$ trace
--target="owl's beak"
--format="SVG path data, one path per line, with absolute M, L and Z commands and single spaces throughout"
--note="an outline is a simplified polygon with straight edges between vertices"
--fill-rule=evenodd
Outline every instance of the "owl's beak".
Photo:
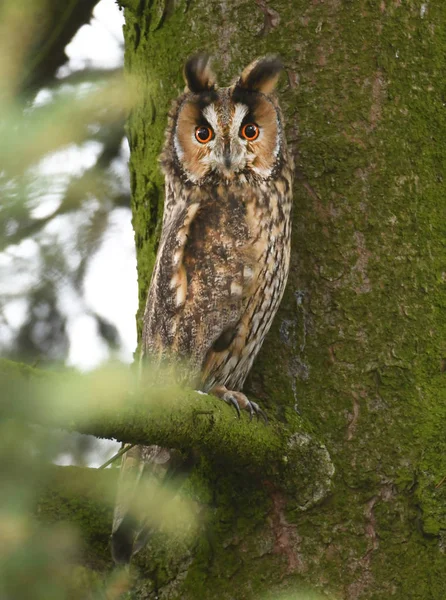
M 230 145 L 228 141 L 225 141 L 222 157 L 221 168 L 221 172 L 224 177 L 229 180 L 234 177 L 233 162 L 231 156 Z
M 224 180 L 232 180 L 235 176 L 239 168 L 236 157 L 234 157 L 234 149 L 228 139 L 223 138 L 217 150 L 214 155 L 214 169 L 218 171 Z

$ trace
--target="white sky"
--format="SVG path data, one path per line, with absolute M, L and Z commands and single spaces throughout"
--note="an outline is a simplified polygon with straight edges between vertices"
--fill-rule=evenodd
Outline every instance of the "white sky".
M 112 212 L 110 224 L 99 251 L 91 261 L 85 279 L 85 298 L 91 308 L 116 326 L 122 341 L 123 349 L 119 358 L 130 363 L 136 344 L 136 330 L 135 315 L 137 308 L 137 297 L 136 262 L 130 210 L 119 209 Z M 123 38 L 122 27 L 124 23 L 123 14 L 114 0 L 103 0 L 96 6 L 91 24 L 83 26 L 66 49 L 69 62 L 58 75 L 62 76 L 70 72 L 87 67 L 100 68 L 116 68 L 123 64 Z M 68 363 L 82 369 L 88 369 L 96 366 L 108 357 L 107 349 L 97 334 L 94 319 L 73 307 L 73 311 L 68 324 L 70 343 Z M 78 158 L 71 157 L 70 165 L 86 165 L 95 159 L 97 149 L 93 147 L 89 149 L 84 148 Z M 61 166 L 67 163 L 62 156 Z
M 91 24 L 83 26 L 65 50 L 70 60 L 67 68 L 69 72 L 91 66 L 98 68 L 110 68 L 119 67 L 122 63 L 123 34 L 122 29 L 124 22 L 123 12 L 119 10 L 117 3 L 113 0 L 101 0 L 95 7 Z
M 91 260 L 85 279 L 85 298 L 89 307 L 115 325 L 121 338 L 123 348 L 119 358 L 124 361 L 131 362 L 136 343 L 136 332 L 135 315 L 137 308 L 137 297 L 136 262 L 130 210 L 117 209 L 112 212 L 108 229 L 98 252 Z M 123 14 L 114 0 L 103 0 L 96 6 L 91 24 L 83 26 L 66 49 L 69 60 L 68 64 L 61 68 L 58 75 L 62 78 L 72 72 L 86 67 L 99 68 L 115 68 L 121 66 L 123 61 L 123 40 L 122 27 L 124 23 Z M 70 342 L 68 364 L 84 369 L 91 369 L 109 357 L 107 348 L 97 334 L 95 321 L 68 294 L 64 301 L 64 307 L 69 314 L 68 327 Z M 39 166 L 40 172 L 52 177 L 54 182 L 64 179 L 69 172 L 81 173 L 94 163 L 102 147 L 96 142 L 88 142 L 80 147 L 73 146 L 44 159 Z M 35 210 L 42 217 L 47 210 L 53 210 L 58 191 L 56 187 Z

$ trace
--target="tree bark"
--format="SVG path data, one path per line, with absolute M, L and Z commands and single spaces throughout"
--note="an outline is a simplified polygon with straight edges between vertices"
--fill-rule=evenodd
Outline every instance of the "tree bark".
M 259 399 L 272 421 L 289 422 L 297 408 L 308 425 L 326 445 L 336 468 L 333 493 L 317 506 L 296 508 L 296 500 L 243 476 L 243 470 L 212 470 L 204 460 L 186 486 L 207 509 L 206 526 L 188 547 L 157 537 L 136 560 L 144 574 L 135 598 L 228 599 L 257 598 L 266 593 L 310 587 L 348 600 L 385 598 L 426 600 L 446 597 L 446 484 L 441 484 L 446 473 L 446 416 L 445 223 L 444 183 L 446 156 L 443 134 L 446 123 L 444 73 L 446 49 L 446 6 L 442 0 L 320 1 L 201 0 L 153 3 L 126 1 L 126 71 L 138 79 L 142 95 L 128 123 L 131 152 L 132 211 L 137 251 L 140 302 L 139 331 L 161 224 L 164 185 L 157 164 L 170 101 L 182 91 L 181 69 L 187 55 L 204 48 L 215 56 L 215 69 L 225 85 L 256 55 L 279 53 L 286 66 L 279 93 L 287 124 L 287 135 L 297 163 L 291 272 L 285 298 L 249 380 L 247 391 Z

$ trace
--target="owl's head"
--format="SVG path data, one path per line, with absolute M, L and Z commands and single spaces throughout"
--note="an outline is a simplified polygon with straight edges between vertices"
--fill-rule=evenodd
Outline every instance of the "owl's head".
M 279 107 L 273 93 L 282 68 L 280 60 L 275 57 L 264 57 L 253 62 L 247 67 L 230 87 L 219 88 L 210 67 L 208 55 L 199 54 L 189 59 L 184 68 L 186 90 L 174 106 L 171 124 L 168 130 L 163 162 L 181 173 L 182 179 L 197 185 L 209 182 L 243 182 L 268 179 L 278 168 L 286 148 Z

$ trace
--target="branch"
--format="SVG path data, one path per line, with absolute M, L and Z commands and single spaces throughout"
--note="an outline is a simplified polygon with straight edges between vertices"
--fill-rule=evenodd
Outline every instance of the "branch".
M 291 493 L 302 508 L 308 507 L 327 495 L 334 469 L 326 448 L 307 432 L 301 419 L 293 417 L 293 429 L 275 421 L 268 426 L 256 421 L 250 423 L 247 416 L 237 419 L 234 410 L 217 398 L 172 386 L 151 386 L 143 390 L 138 390 L 131 370 L 122 366 L 114 366 L 84 375 L 67 371 L 62 373 L 42 371 L 12 361 L 0 360 L 0 388 L 2 392 L 1 414 L 52 427 L 57 427 L 130 443 L 153 444 L 184 450 L 196 449 L 215 463 L 231 469 L 238 469 Z
M 90 22 L 93 9 L 99 0 L 73 0 L 69 2 L 61 3 L 56 0 L 52 0 L 45 4 L 46 11 L 40 15 L 39 26 L 34 28 L 34 35 L 30 45 L 21 84 L 21 91 L 28 93 L 41 87 L 51 80 L 60 66 L 66 62 L 65 48 L 80 28 Z
M 34 490 L 36 499 L 35 512 L 40 521 L 50 524 L 61 522 L 68 522 L 79 527 L 87 544 L 83 545 L 83 559 L 88 563 L 98 565 L 99 560 L 103 565 L 110 565 L 111 561 L 109 542 L 118 469 L 110 469 L 103 471 L 82 467 L 49 465 L 40 475 L 42 479 L 40 486 Z

